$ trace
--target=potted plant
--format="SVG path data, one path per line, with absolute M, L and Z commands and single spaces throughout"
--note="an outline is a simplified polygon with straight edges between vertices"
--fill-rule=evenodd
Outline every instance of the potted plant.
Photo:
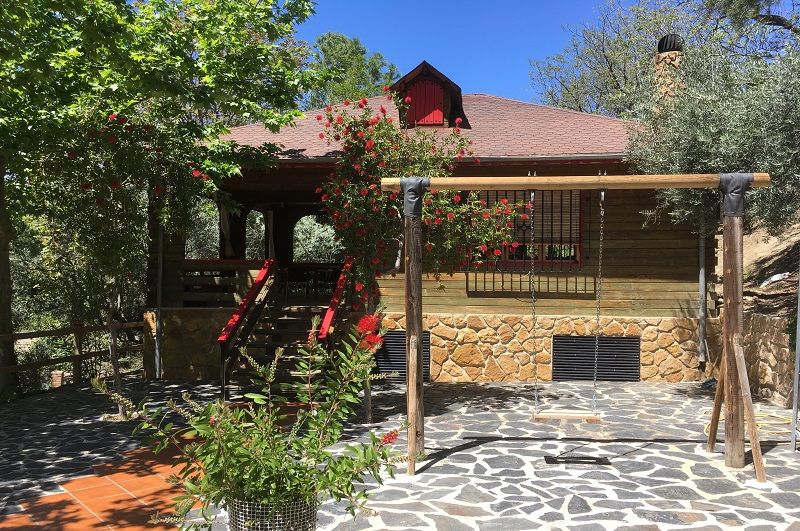
M 316 340 L 317 317 L 296 363 L 296 370 L 304 374 L 303 380 L 288 384 L 290 393 L 274 380 L 281 353 L 266 367 L 249 358 L 263 392 L 246 394 L 247 404 L 231 404 L 218 401 L 201 405 L 184 393 L 183 404 L 170 401 L 164 410 L 151 410 L 111 391 L 100 381 L 95 386 L 142 421 L 135 430 L 152 430 L 156 452 L 171 446 L 177 450 L 182 468 L 172 479 L 183 486 L 185 493 L 176 499 L 176 515 L 169 520 L 182 523 L 190 510 L 200 504 L 205 522 L 190 527 L 209 527 L 212 520 L 210 506 L 223 507 L 228 512 L 230 530 L 315 530 L 318 504 L 325 497 L 348 501 L 348 511 L 354 515 L 356 510 L 365 509 L 367 490 L 357 485 L 368 475 L 380 484 L 382 469 L 393 475 L 390 448 L 398 436 L 395 429 L 381 437 L 370 432 L 369 442 L 349 445 L 335 450 L 330 448 L 341 439 L 345 421 L 352 416 L 365 382 L 374 378 L 374 352 L 382 342 L 379 315 L 365 315 L 337 349 L 327 349 Z M 178 426 L 169 420 L 174 416 L 182 421 Z

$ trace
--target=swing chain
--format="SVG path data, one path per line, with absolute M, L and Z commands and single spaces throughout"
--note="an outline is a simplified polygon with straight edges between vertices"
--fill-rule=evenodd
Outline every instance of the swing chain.
M 535 254 L 536 250 L 535 245 L 535 218 L 534 211 L 535 191 L 531 191 L 530 196 L 529 210 L 530 228 L 530 249 L 529 254 L 531 263 L 529 275 L 529 284 L 531 292 L 532 315 L 531 328 L 532 335 L 535 335 L 536 307 L 535 267 Z M 534 367 L 534 410 L 536 414 L 540 412 L 538 365 L 535 361 L 536 352 L 535 351 L 535 342 L 534 340 L 531 354 L 533 359 Z
M 600 312 L 602 285 L 603 279 L 602 272 L 604 229 L 605 205 L 605 190 L 600 190 L 599 214 L 600 218 L 599 231 L 598 273 L 597 274 L 596 297 L 596 324 L 594 353 L 593 386 L 591 406 L 592 412 L 596 412 L 597 396 L 597 380 L 598 362 L 600 329 Z

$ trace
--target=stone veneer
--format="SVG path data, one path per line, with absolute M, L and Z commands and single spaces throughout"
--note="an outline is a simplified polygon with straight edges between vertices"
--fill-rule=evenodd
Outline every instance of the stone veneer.
M 554 335 L 593 336 L 596 330 L 596 320 L 590 317 L 538 316 L 535 320 L 530 316 L 503 314 L 499 315 L 425 314 L 425 329 L 431 331 L 431 381 L 438 382 L 532 382 L 537 377 L 543 381 L 552 380 L 552 339 Z M 697 381 L 711 376 L 714 363 L 709 363 L 705 373 L 701 371 L 698 356 L 698 319 L 673 317 L 653 318 L 619 317 L 602 317 L 599 324 L 603 335 L 641 338 L 641 380 L 665 382 Z M 790 394 L 792 365 L 785 320 L 759 315 L 745 314 L 743 342 L 754 394 L 784 403 Z M 707 322 L 709 357 L 712 362 L 718 362 L 721 351 L 721 320 L 709 318 Z M 405 329 L 405 318 L 403 313 L 386 313 L 383 325 L 388 329 Z
M 426 314 L 426 330 L 431 331 L 431 380 L 443 382 L 495 381 L 514 382 L 533 382 L 538 368 L 538 378 L 545 381 L 552 379 L 552 336 L 557 335 L 593 336 L 596 330 L 596 320 L 590 317 L 539 316 L 534 320 L 531 316 L 515 315 L 462 315 Z M 647 381 L 694 381 L 703 377 L 699 368 L 697 338 L 697 320 L 685 318 L 659 318 L 603 317 L 600 321 L 601 334 L 609 336 L 641 337 L 641 379 Z M 388 329 L 405 328 L 404 316 L 400 313 L 387 313 L 383 323 Z

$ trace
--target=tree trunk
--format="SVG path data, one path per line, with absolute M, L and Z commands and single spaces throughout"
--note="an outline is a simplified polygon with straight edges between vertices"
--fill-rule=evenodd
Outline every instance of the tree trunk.
M 10 246 L 14 236 L 13 228 L 7 208 L 5 194 L 5 166 L 4 159 L 0 155 L 0 367 L 12 366 L 18 364 L 11 335 L 13 333 Z M 0 373 L 0 403 L 11 400 L 19 396 L 17 373 Z

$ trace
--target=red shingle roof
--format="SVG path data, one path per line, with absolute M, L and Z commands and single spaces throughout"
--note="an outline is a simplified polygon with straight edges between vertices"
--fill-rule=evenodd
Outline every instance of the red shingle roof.
M 466 120 L 470 128 L 462 129 L 462 133 L 473 142 L 472 148 L 476 157 L 519 159 L 564 158 L 587 159 L 602 158 L 619 159 L 625 148 L 629 121 L 519 101 L 485 94 L 465 94 L 462 101 Z M 235 127 L 224 138 L 245 145 L 258 146 L 264 143 L 276 143 L 283 147 L 281 158 L 299 160 L 336 156 L 337 145 L 329 145 L 318 137 L 323 125 L 315 118 L 319 111 L 309 111 L 303 119 L 273 135 L 260 124 Z M 376 110 L 383 104 L 397 121 L 397 109 L 383 96 L 369 98 L 369 106 Z

